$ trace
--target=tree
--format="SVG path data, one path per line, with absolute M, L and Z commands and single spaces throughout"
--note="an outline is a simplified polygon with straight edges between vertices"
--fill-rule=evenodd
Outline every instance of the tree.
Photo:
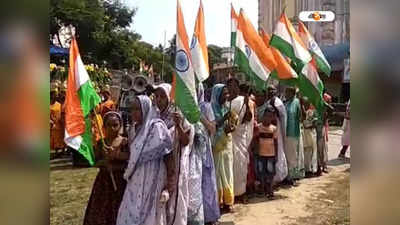
M 124 5 L 118 0 L 98 1 L 100 0 L 50 0 L 50 35 L 57 35 L 60 28 L 64 26 L 73 25 L 77 32 L 76 37 L 79 44 L 81 53 L 83 58 L 91 62 L 101 64 L 104 60 L 110 63 L 115 68 L 127 67 L 129 63 L 136 61 L 134 56 L 130 50 L 135 41 L 140 40 L 140 35 L 133 32 L 128 29 L 132 21 L 137 9 L 131 9 Z
M 222 57 L 222 48 L 218 46 L 210 44 L 209 46 L 208 44 L 208 49 L 209 67 L 211 71 L 212 69 L 216 63 L 220 63 L 224 62 L 223 58 Z
M 172 39 L 167 42 L 169 42 L 169 46 L 166 50 L 166 54 L 170 57 L 170 64 L 175 65 L 175 61 L 176 45 L 176 34 L 171 38 Z
M 165 73 L 164 77 L 164 81 L 168 82 L 172 82 L 172 74 L 175 70 L 175 63 L 176 45 L 176 33 L 168 42 L 170 47 L 166 48 L 165 55 L 165 60 L 164 69 Z

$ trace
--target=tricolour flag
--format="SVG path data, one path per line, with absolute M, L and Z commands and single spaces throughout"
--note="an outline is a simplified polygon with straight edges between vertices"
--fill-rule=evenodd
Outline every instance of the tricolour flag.
M 239 69 L 249 77 L 252 83 L 256 88 L 258 90 L 262 90 L 266 88 L 266 82 L 270 75 L 273 70 L 275 69 L 276 65 L 273 55 L 270 49 L 266 47 L 261 38 L 258 34 L 251 23 L 244 14 L 243 10 L 241 10 L 238 20 L 237 32 L 236 33 L 235 64 L 238 65 Z
M 312 57 L 307 48 L 295 30 L 293 26 L 286 16 L 284 12 L 283 12 L 277 24 L 269 45 L 277 48 L 283 54 L 291 59 L 291 64 L 295 70 L 299 75 L 297 80 L 289 80 L 286 84 L 298 86 L 301 94 L 309 99 L 319 112 L 321 114 L 324 106 L 322 96 L 323 86 L 322 82 L 319 78 L 315 65 L 315 61 L 312 61 Z
M 177 24 L 176 47 L 176 54 L 175 63 L 176 75 L 175 79 L 176 83 L 175 90 L 175 103 L 180 109 L 184 115 L 187 120 L 191 123 L 195 123 L 199 121 L 200 117 L 200 113 L 197 100 L 196 90 L 196 86 L 194 71 L 192 65 L 191 53 L 189 47 L 188 38 L 185 27 L 184 20 L 180 5 L 179 0 L 177 0 Z
M 331 72 L 331 67 L 325 57 L 323 53 L 318 45 L 303 23 L 299 20 L 298 32 L 300 37 L 305 44 L 308 49 L 312 54 L 312 55 L 316 62 L 317 68 L 328 76 L 330 76 Z
M 321 111 L 323 106 L 324 106 L 323 99 L 323 94 L 324 86 L 322 81 L 319 76 L 317 69 L 316 61 L 314 57 L 311 61 L 302 68 L 301 75 L 298 83 L 299 89 L 303 95 L 309 98 L 309 100 L 315 107 L 318 111 Z
M 284 12 L 283 12 L 280 17 L 279 21 L 277 23 L 270 42 L 270 45 L 278 49 L 283 54 L 288 57 L 294 62 L 296 67 L 300 67 L 301 68 L 309 62 L 311 61 L 311 56 L 307 48 L 304 44 L 291 23 L 288 19 Z
M 298 76 L 297 74 L 290 65 L 286 58 L 275 48 L 269 45 L 270 39 L 269 35 L 266 33 L 261 28 L 260 35 L 265 45 L 269 48 L 270 48 L 273 55 L 277 64 L 276 68 L 277 74 L 276 72 L 277 78 L 284 80 L 288 79 L 297 78 Z
M 231 2 L 231 47 L 235 47 L 236 45 L 236 34 L 238 22 L 238 16 L 234 9 L 234 8 Z
M 196 75 L 199 82 L 205 81 L 209 76 L 208 53 L 206 38 L 205 33 L 204 21 L 204 17 L 202 1 L 200 1 L 200 4 L 195 25 L 194 33 L 192 38 L 191 45 L 191 50 L 192 60 L 194 71 Z
M 88 161 L 93 166 L 95 161 L 93 150 L 91 126 L 91 121 L 89 117 L 90 111 L 96 107 L 101 101 L 92 85 L 89 77 L 81 58 L 76 40 L 73 38 L 70 45 L 69 66 L 69 71 L 67 85 L 66 98 L 65 107 L 66 105 L 65 114 L 65 143 L 72 148 L 79 151 Z

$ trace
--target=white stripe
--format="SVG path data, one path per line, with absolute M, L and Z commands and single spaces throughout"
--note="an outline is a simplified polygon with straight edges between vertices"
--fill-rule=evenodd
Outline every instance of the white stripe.
M 239 29 L 237 32 L 237 46 L 247 57 L 246 48 L 246 44 L 250 49 L 251 51 L 250 56 L 248 59 L 251 70 L 261 79 L 265 81 L 268 79 L 270 72 L 261 62 L 256 54 L 256 52 L 250 48 L 250 47 L 244 40 L 242 32 Z
M 310 54 L 307 49 L 303 48 L 303 47 L 296 39 L 292 38 L 293 42 L 293 47 L 296 58 L 297 58 L 306 63 L 310 62 L 312 58 Z
M 278 36 L 279 37 L 284 40 L 291 45 L 293 45 L 292 43 L 292 39 L 287 29 L 285 24 L 279 21 L 278 22 L 274 31 L 273 34 Z
M 207 79 L 209 75 L 208 73 L 207 66 L 205 63 L 205 62 L 202 50 L 199 42 L 197 38 L 197 40 L 195 45 L 191 50 L 192 60 L 194 72 L 196 73 L 196 75 L 200 82 L 202 82 Z
M 313 52 L 322 59 L 322 60 L 326 65 L 329 68 L 331 68 L 324 55 L 318 45 L 312 37 L 313 36 L 307 35 L 308 37 L 308 46 L 309 50 Z
M 80 87 L 88 81 L 89 81 L 89 76 L 85 68 L 81 58 L 80 55 L 78 55 L 75 64 L 75 72 L 76 86 L 76 90 L 78 91 Z
M 237 30 L 237 20 L 235 19 L 231 19 L 231 32 L 236 32 Z
M 319 89 L 318 86 L 319 83 L 322 82 L 319 77 L 317 70 L 310 62 L 303 67 L 302 72 L 307 78 L 314 86 L 317 90 Z
M 287 29 L 285 24 L 279 21 L 277 24 L 275 29 L 274 34 L 278 36 L 282 39 L 286 41 L 288 43 L 293 47 L 294 53 L 296 57 L 297 58 L 306 63 L 309 63 L 307 62 L 311 61 L 311 56 L 308 51 L 308 50 L 303 48 L 303 47 L 299 42 L 298 44 L 297 40 L 292 37 Z
M 76 150 L 79 150 L 81 144 L 83 140 L 81 136 L 80 135 L 73 137 L 72 137 L 68 134 L 67 130 L 65 130 L 65 134 L 64 141 L 68 146 Z
M 189 90 L 195 103 L 197 104 L 197 100 L 195 88 L 195 84 L 194 73 L 192 65 L 190 59 L 189 60 L 189 69 L 188 67 L 187 71 L 183 72 L 176 71 L 179 76 L 185 84 L 185 85 Z M 177 44 L 176 49 L 177 53 L 180 50 L 184 50 L 189 58 L 189 53 L 187 52 L 186 51 L 182 42 L 181 38 L 177 34 L 176 40 Z

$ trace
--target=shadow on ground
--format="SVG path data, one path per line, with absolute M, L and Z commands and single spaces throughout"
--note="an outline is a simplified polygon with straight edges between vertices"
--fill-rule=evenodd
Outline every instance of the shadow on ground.
M 328 161 L 327 164 L 329 166 L 338 166 L 348 164 L 350 164 L 350 158 L 347 158 L 347 157 L 343 159 L 336 158 L 338 159 L 333 159 Z

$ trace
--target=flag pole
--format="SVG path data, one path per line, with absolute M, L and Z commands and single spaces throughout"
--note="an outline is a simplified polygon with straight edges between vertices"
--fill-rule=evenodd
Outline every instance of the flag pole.
M 164 32 L 164 44 L 162 53 L 163 55 L 162 60 L 162 64 L 161 77 L 161 81 L 164 82 L 163 78 L 164 68 L 165 51 L 166 43 L 166 29 Z
M 230 35 L 231 39 L 230 37 L 231 41 L 231 44 L 229 54 L 230 52 L 230 56 L 229 60 L 231 61 L 232 65 L 233 68 L 233 62 L 232 55 L 233 57 L 232 51 L 234 47 L 233 45 L 232 47 L 232 25 L 233 27 L 232 19 L 232 15 L 230 21 L 231 26 L 230 27 L 231 31 Z M 231 10 L 233 9 L 233 5 L 231 1 Z
M 97 114 L 96 108 L 93 109 L 95 116 L 96 126 L 99 132 L 101 137 L 101 141 L 103 146 L 108 146 L 105 144 L 104 137 L 102 130 L 101 130 L 99 122 L 97 118 L 98 116 L 98 112 Z M 117 187 L 114 176 L 111 169 L 109 167 L 108 169 L 113 186 L 115 192 L 116 190 L 117 192 Z M 107 161 L 106 163 L 108 164 L 109 162 Z

